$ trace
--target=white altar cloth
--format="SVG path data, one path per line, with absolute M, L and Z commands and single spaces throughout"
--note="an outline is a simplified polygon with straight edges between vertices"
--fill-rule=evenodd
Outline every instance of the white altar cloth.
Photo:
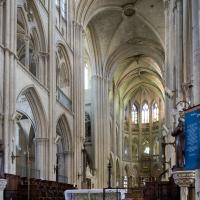
M 66 190 L 65 193 L 65 200 L 73 200 L 73 194 L 93 194 L 102 193 L 103 195 L 103 189 L 77 189 L 73 190 Z M 105 189 L 106 193 L 114 193 L 118 192 L 121 193 L 121 200 L 124 200 L 125 198 L 125 194 L 127 191 L 127 189 Z

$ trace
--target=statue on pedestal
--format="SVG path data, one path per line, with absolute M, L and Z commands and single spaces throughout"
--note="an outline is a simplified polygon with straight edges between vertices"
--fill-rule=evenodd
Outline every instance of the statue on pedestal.
M 179 121 L 177 126 L 174 130 L 171 135 L 174 137 L 175 137 L 175 141 L 176 157 L 176 164 L 175 168 L 178 169 L 183 169 L 184 165 L 184 153 L 185 143 L 184 126 L 184 120 L 183 116 L 180 116 L 178 120 Z

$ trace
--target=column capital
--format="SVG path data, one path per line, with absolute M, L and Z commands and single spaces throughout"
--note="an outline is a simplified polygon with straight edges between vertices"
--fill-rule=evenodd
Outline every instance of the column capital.
M 176 184 L 180 187 L 189 187 L 193 184 L 195 183 L 195 171 L 191 171 L 187 170 L 189 171 L 176 171 L 172 173 L 173 175 L 174 180 Z

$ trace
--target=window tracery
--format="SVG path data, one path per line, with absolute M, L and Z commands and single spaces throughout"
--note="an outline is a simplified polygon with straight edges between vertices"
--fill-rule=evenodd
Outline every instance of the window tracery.
M 137 108 L 133 103 L 131 113 L 132 121 L 134 124 L 138 124 L 138 113 Z
M 39 29 L 41 21 L 40 20 L 36 20 L 36 14 L 33 10 L 32 6 L 28 4 L 24 4 L 24 7 L 18 7 L 17 10 L 17 56 L 19 61 L 23 66 L 25 68 L 34 76 L 44 84 L 48 84 L 45 81 L 45 76 L 47 75 L 45 65 L 45 61 L 46 57 L 42 56 L 41 52 L 45 52 L 44 49 L 45 48 L 44 43 L 44 39 L 42 43 L 42 38 L 44 38 L 43 31 Z M 30 17 L 30 12 L 31 14 L 31 20 Z
M 149 108 L 147 104 L 148 103 L 144 103 L 143 107 L 142 108 L 142 123 L 149 123 Z
M 62 47 L 59 46 L 56 54 L 56 67 L 57 77 L 56 75 L 57 79 L 57 87 L 61 89 L 63 92 L 67 92 L 67 87 L 71 86 L 70 85 L 70 78 L 69 67 L 67 62 L 65 53 Z
M 159 120 L 159 111 L 158 104 L 156 103 L 154 103 L 152 107 L 152 121 L 155 122 Z

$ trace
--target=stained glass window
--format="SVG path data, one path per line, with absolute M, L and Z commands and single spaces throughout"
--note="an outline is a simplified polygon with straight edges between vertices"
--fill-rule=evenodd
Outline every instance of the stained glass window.
M 132 108 L 131 114 L 132 116 L 132 122 L 135 124 L 139 123 L 138 122 L 138 112 L 136 107 L 133 103 Z
M 159 109 L 157 103 L 154 103 L 152 107 L 152 118 L 153 122 L 155 122 L 159 120 Z
M 145 103 L 142 108 L 142 123 L 149 123 L 149 108 L 147 104 L 148 103 Z

